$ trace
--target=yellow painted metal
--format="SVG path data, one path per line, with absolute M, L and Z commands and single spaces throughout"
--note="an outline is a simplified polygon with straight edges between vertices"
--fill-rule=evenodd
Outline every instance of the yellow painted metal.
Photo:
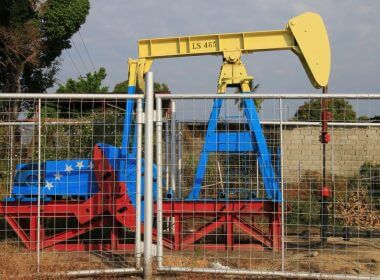
M 241 90 L 246 91 L 249 87 L 249 83 L 253 78 L 247 75 L 244 64 L 241 61 L 241 55 L 255 52 L 279 50 L 291 50 L 299 57 L 304 68 L 313 86 L 317 88 L 327 86 L 330 73 L 331 58 L 329 41 L 326 29 L 322 19 L 318 14 L 307 12 L 291 19 L 286 26 L 284 30 L 280 30 L 218 34 L 188 36 L 164 38 L 143 39 L 138 41 L 139 60 L 143 61 L 144 67 L 136 67 L 141 70 L 137 75 L 138 84 L 143 86 L 142 80 L 142 76 L 149 68 L 153 59 L 173 57 L 208 55 L 223 55 L 223 64 L 221 68 L 218 84 L 218 92 L 224 92 L 227 86 L 234 86 L 240 84 Z
M 295 48 L 293 37 L 289 30 L 278 30 L 274 31 L 249 32 L 237 33 L 216 34 L 208 35 L 201 35 L 167 38 L 145 39 L 138 41 L 139 58 L 159 58 L 195 55 L 216 54 L 221 54 L 225 51 L 230 51 L 237 50 L 243 53 L 250 53 L 256 51 L 279 50 Z
M 322 87 L 327 86 L 329 80 L 331 60 L 331 53 L 328 35 L 321 16 L 315 13 L 306 13 L 293 18 L 289 22 L 287 28 L 290 29 L 297 43 L 299 50 L 295 52 L 299 57 L 310 79 L 315 87 Z
M 138 59 L 128 59 L 128 86 L 136 86 L 137 73 L 137 69 Z
M 145 91 L 144 74 L 149 71 L 153 61 L 150 59 L 141 58 L 137 59 L 129 59 L 128 62 L 128 86 L 134 86 L 138 88 L 135 88 L 143 91 L 144 92 Z
M 219 75 L 217 90 L 218 93 L 222 93 L 226 92 L 226 88 L 229 86 L 236 87 L 240 87 L 240 92 L 247 92 L 251 91 L 250 87 L 253 77 L 248 75 L 244 64 L 239 60 L 235 63 L 231 63 L 224 61 L 221 67 Z

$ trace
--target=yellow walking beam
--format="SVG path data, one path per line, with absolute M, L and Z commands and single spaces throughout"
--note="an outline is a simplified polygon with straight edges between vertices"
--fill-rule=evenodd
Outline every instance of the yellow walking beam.
M 313 86 L 318 88 L 327 86 L 329 80 L 331 59 L 329 40 L 325 26 L 321 17 L 315 13 L 307 12 L 291 19 L 283 30 L 218 34 L 189 36 L 147 39 L 139 40 L 138 44 L 139 60 L 141 65 L 137 78 L 140 85 L 142 81 L 142 74 L 149 70 L 152 60 L 162 58 L 189 56 L 210 55 L 223 55 L 223 63 L 218 83 L 218 92 L 224 92 L 227 86 L 241 85 L 241 89 L 245 91 L 249 90 L 249 83 L 253 78 L 247 75 L 245 68 L 240 59 L 242 54 L 246 54 L 263 51 L 284 50 L 291 50 L 299 57 L 304 68 Z
M 239 51 L 246 54 L 258 51 L 280 50 L 296 48 L 294 38 L 289 30 L 277 30 L 275 31 L 249 32 L 202 35 L 165 38 L 145 39 L 138 41 L 139 58 L 143 58 L 152 59 L 172 57 L 206 55 L 221 55 L 226 51 Z

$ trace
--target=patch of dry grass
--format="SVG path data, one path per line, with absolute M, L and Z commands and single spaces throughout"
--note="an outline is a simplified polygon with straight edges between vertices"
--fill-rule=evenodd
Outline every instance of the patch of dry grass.
M 2 242 L 0 245 L 0 279 L 4 280 L 9 279 L 24 279 L 22 280 L 37 279 L 37 255 L 35 251 L 30 251 L 22 246 L 21 244 L 9 242 Z M 94 269 L 107 268 L 107 266 L 100 261 L 100 259 L 87 253 L 48 252 L 41 252 L 40 265 L 41 263 L 40 270 L 42 274 L 38 277 L 40 279 L 64 279 L 64 275 L 52 275 L 59 273 L 76 270 Z

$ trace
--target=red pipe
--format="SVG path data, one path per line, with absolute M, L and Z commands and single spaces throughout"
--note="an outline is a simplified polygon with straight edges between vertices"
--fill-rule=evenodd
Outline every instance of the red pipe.
M 329 112 L 328 103 L 327 99 L 322 99 L 321 118 L 322 128 L 320 137 L 320 141 L 323 145 L 322 158 L 322 177 L 321 200 L 321 215 L 320 219 L 321 225 L 321 233 L 320 231 L 321 239 L 322 244 L 327 241 L 327 229 L 329 221 L 328 220 L 328 201 L 331 194 L 330 188 L 327 184 L 326 173 L 326 145 L 330 142 L 331 138 L 328 129 L 328 121 L 332 119 L 331 112 Z M 323 94 L 326 94 L 328 90 L 327 86 L 323 88 Z

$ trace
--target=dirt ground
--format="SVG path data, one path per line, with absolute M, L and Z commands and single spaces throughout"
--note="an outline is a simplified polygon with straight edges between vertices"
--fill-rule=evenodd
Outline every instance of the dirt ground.
M 380 239 L 352 239 L 349 241 L 343 241 L 342 238 L 329 238 L 327 244 L 321 246 L 318 236 L 306 238 L 295 236 L 287 238 L 285 257 L 285 270 L 295 272 L 330 273 L 357 275 L 375 275 L 380 276 Z M 192 253 L 180 252 L 176 253 L 168 252 L 171 255 L 165 258 L 164 265 L 170 266 L 193 267 L 212 267 L 219 264 L 225 267 L 256 270 L 275 271 L 281 271 L 281 253 L 250 251 L 245 251 L 241 250 L 227 253 L 223 251 L 215 252 L 190 252 Z
M 380 239 L 353 238 L 349 241 L 344 241 L 340 238 L 329 238 L 327 243 L 321 246 L 318 236 L 291 236 L 286 238 L 285 270 L 295 272 L 333 273 L 366 276 L 380 276 Z M 225 251 L 221 250 L 217 251 L 204 250 L 200 247 L 192 251 L 164 251 L 164 266 L 211 268 L 234 268 L 273 271 L 281 271 L 281 253 L 276 253 L 269 251 L 262 252 L 250 250 Z M 82 253 L 56 252 L 41 252 L 41 271 L 45 273 L 55 273 L 67 271 L 104 268 L 133 267 L 133 255 L 120 255 L 103 252 Z M 21 243 L 3 241 L 0 245 L 0 279 L 36 279 L 37 265 L 37 257 L 35 252 L 31 252 L 24 248 Z M 230 279 L 249 279 L 245 277 L 199 274 L 165 274 L 155 274 L 155 279 L 219 279 L 223 278 Z M 64 279 L 62 275 L 50 275 L 41 276 L 41 279 Z M 126 276 L 131 279 L 141 279 L 138 275 Z M 111 276 L 104 277 L 96 277 L 96 279 L 109 279 Z M 94 277 L 84 279 L 95 279 Z

